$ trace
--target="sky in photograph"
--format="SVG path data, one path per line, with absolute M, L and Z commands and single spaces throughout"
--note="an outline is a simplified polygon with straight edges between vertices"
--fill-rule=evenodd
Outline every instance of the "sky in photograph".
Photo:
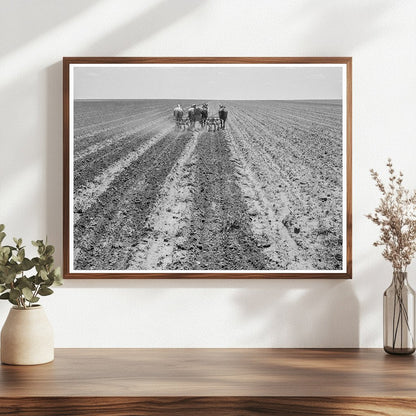
M 306 99 L 342 99 L 342 67 L 320 66 L 316 67 L 308 66 L 298 67 L 270 66 L 266 67 L 252 66 L 248 67 L 196 66 L 179 67 L 171 66 L 107 66 L 92 65 L 74 67 L 74 75 L 73 82 L 75 99 L 194 99 L 217 100 L 283 100 Z

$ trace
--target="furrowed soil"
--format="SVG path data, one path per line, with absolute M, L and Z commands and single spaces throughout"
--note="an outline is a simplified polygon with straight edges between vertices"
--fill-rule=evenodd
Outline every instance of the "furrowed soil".
M 343 239 L 342 202 L 342 108 L 340 101 L 226 101 L 229 113 L 226 129 L 209 132 L 198 125 L 195 129 L 179 130 L 171 118 L 172 108 L 177 103 L 167 100 L 106 100 L 77 102 L 75 108 L 73 229 L 74 249 L 74 270 L 334 270 L 342 268 Z M 219 103 L 209 102 L 211 115 Z M 185 108 L 192 102 L 183 102 Z
M 237 269 L 248 270 L 258 270 L 267 267 L 265 258 L 253 235 L 250 225 L 250 217 L 245 205 L 242 194 L 236 180 L 236 173 L 224 131 L 214 133 L 202 132 L 199 136 L 196 148 L 195 173 L 195 186 L 192 215 L 189 227 L 187 242 L 177 248 L 186 251 L 185 261 L 177 261 L 172 268 L 199 269 L 214 270 L 218 269 L 229 270 Z
M 176 160 L 180 155 L 190 138 L 191 134 L 183 133 L 168 133 L 142 155 L 125 168 L 112 180 L 111 184 L 81 216 L 77 222 L 74 237 L 76 244 L 76 254 L 75 263 L 76 267 L 82 269 L 107 270 L 125 270 L 131 255 L 132 248 L 137 245 L 139 237 L 145 233 L 145 220 L 152 210 L 160 189 Z

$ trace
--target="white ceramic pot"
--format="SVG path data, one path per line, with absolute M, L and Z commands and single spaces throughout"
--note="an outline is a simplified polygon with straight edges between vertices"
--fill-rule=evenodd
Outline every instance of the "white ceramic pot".
M 1 332 L 1 362 L 6 364 L 17 365 L 33 365 L 47 363 L 54 360 L 54 342 L 53 329 L 42 306 L 38 305 L 25 309 L 11 308 Z

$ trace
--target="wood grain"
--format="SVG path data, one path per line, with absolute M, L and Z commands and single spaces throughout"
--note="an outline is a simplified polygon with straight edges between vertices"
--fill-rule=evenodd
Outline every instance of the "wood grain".
M 303 397 L 324 396 L 379 397 L 392 396 L 416 398 L 416 366 L 414 356 L 397 357 L 387 355 L 381 350 L 252 349 L 57 349 L 55 362 L 39 366 L 15 366 L 1 365 L 0 370 L 0 397 L 37 396 L 219 396 L 292 396 Z
M 184 415 L 289 415 L 416 415 L 416 362 L 413 356 L 398 357 L 386 355 L 382 350 L 353 349 L 134 349 L 57 349 L 55 362 L 39 366 L 0 366 L 0 414 L 37 415 Z
M 63 64 L 63 198 L 63 276 L 67 279 L 278 279 L 282 278 L 287 279 L 352 279 L 352 273 L 352 57 L 346 57 L 63 57 Z M 346 273 L 329 273 L 311 272 L 287 273 L 283 272 L 269 273 L 258 272 L 254 273 L 239 272 L 233 273 L 210 272 L 192 273 L 187 272 L 159 273 L 70 273 L 70 265 L 69 200 L 70 196 L 69 181 L 69 70 L 70 64 L 88 64 L 104 64 L 108 63 L 121 64 L 147 64 L 151 63 L 158 64 L 180 63 L 193 64 L 212 64 L 216 63 L 231 64 L 346 64 L 347 72 L 346 76 L 347 80 L 346 91 L 347 99 L 346 120 L 347 128 L 346 147 L 347 151 L 346 160 L 346 207 L 347 211 L 346 230 L 347 237 L 346 258 Z
M 370 415 L 399 416 L 414 416 L 416 412 L 416 403 L 414 399 L 387 398 L 364 398 L 344 397 L 338 398 L 316 397 L 277 398 L 273 397 L 221 397 L 217 398 L 207 397 L 165 397 L 161 398 L 145 397 L 72 397 L 44 398 L 25 397 L 18 400 L 0 398 L 0 415 L 39 416 L 64 416 L 77 415 L 90 416 L 94 415 L 131 416 L 244 416 L 272 415 L 277 416 L 366 416 Z

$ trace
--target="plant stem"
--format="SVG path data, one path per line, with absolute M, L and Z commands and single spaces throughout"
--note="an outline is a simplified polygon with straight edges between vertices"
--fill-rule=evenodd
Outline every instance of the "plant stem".
M 394 326 L 396 311 L 396 301 L 397 297 L 396 290 L 395 288 L 394 304 L 393 313 L 393 317 L 392 326 L 394 332 Z M 393 349 L 395 346 L 395 336 L 393 336 Z
M 393 321 L 393 342 L 392 347 L 396 348 L 397 337 L 399 333 L 400 335 L 400 348 L 403 348 L 403 319 L 405 324 L 405 330 L 407 327 L 408 335 L 410 335 L 413 346 L 414 344 L 414 336 L 410 328 L 409 323 L 409 317 L 407 312 L 407 308 L 404 302 L 403 295 L 403 290 L 404 280 L 401 280 L 395 277 L 394 280 L 394 298 Z M 398 308 L 397 319 L 396 318 L 396 308 Z M 398 331 L 400 325 L 400 334 Z

